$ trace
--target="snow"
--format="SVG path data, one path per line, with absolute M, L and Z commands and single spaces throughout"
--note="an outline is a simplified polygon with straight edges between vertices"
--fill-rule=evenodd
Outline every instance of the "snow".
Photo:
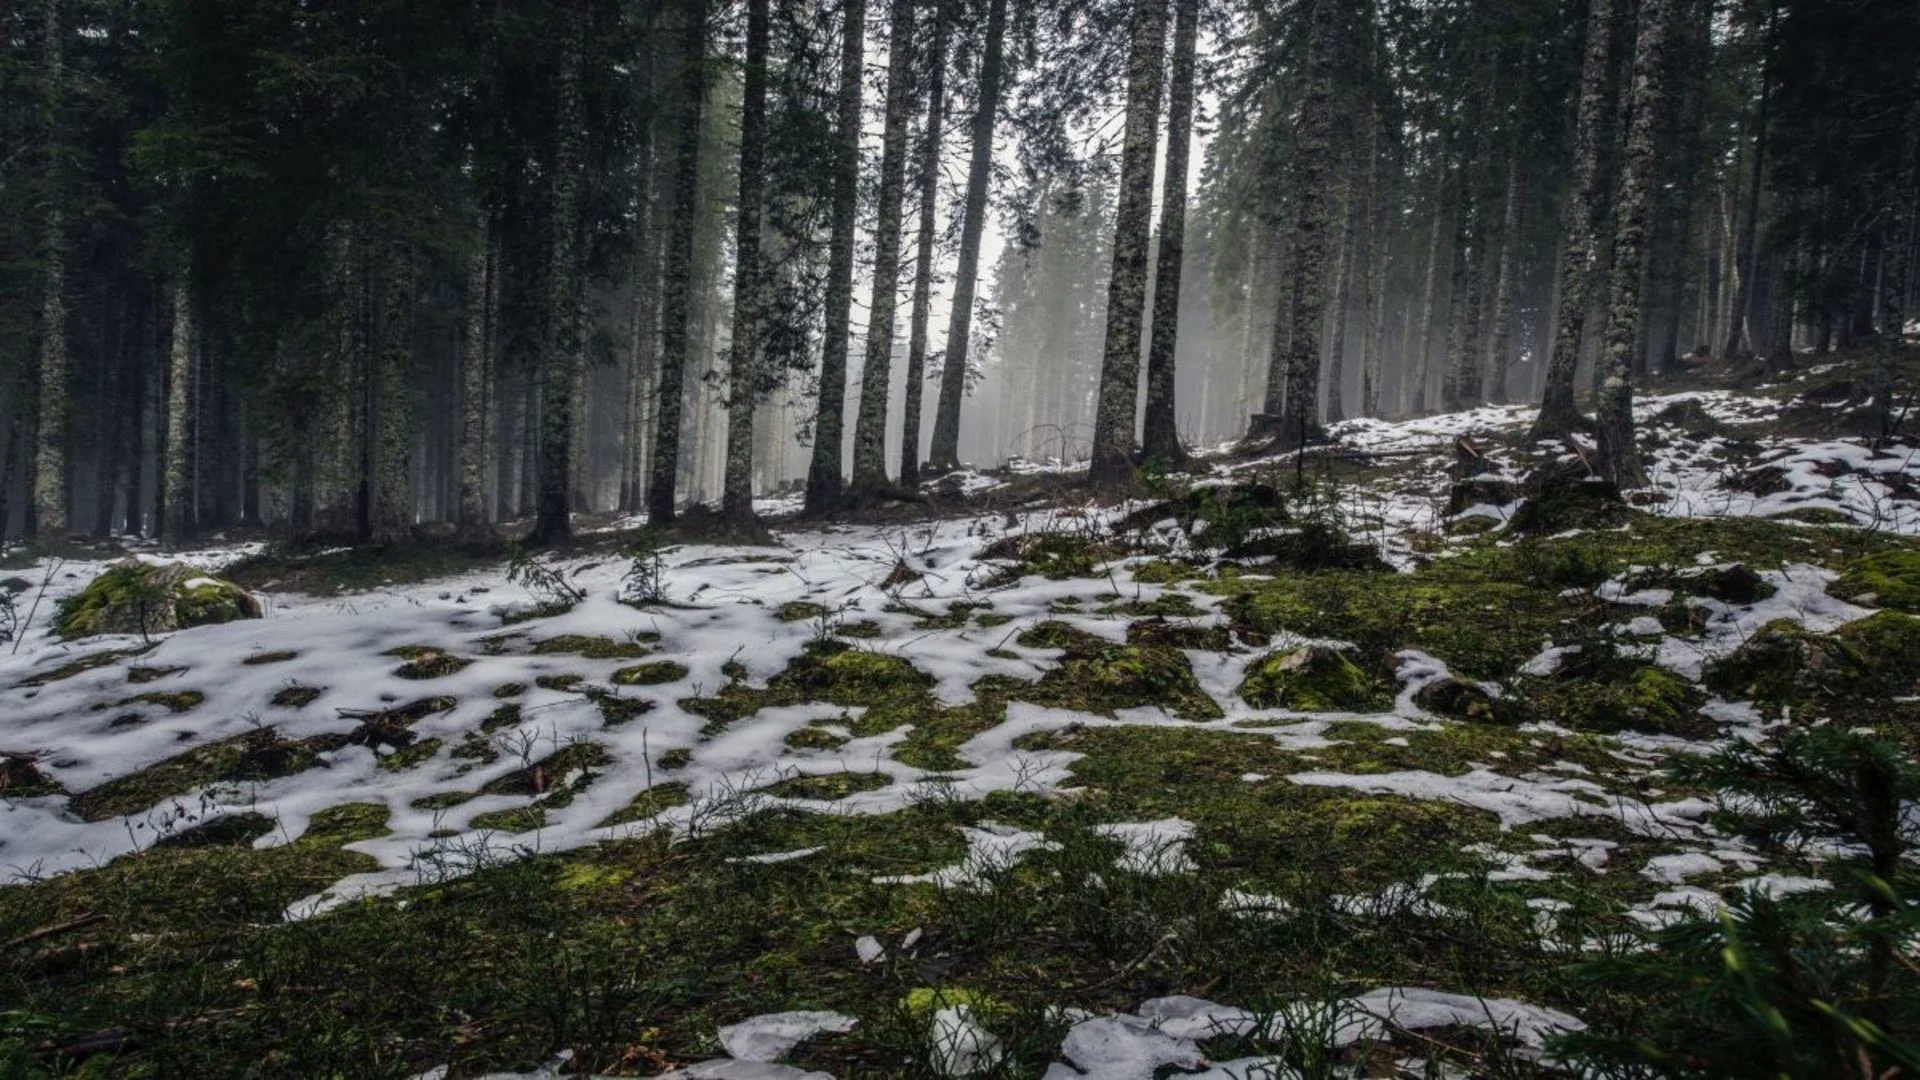
M 719 1029 L 718 1039 L 733 1059 L 752 1062 L 775 1062 L 802 1042 L 820 1033 L 843 1033 L 851 1031 L 858 1022 L 855 1018 L 831 1011 L 793 1011 L 756 1016 Z

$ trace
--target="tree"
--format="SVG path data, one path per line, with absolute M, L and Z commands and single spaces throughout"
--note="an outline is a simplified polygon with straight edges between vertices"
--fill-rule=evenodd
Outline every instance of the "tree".
M 44 228 L 42 267 L 43 272 L 36 451 L 33 473 L 33 531 L 52 536 L 67 532 L 70 505 L 67 461 L 69 393 L 69 358 L 67 336 L 67 251 L 65 194 L 61 181 L 65 170 L 60 116 L 65 78 L 63 42 L 62 0 L 43 0 L 42 80 L 46 103 L 46 152 L 49 181 Z
M 666 249 L 661 306 L 661 349 L 652 470 L 648 491 L 649 524 L 665 526 L 674 519 L 680 452 L 685 371 L 689 357 L 692 315 L 691 294 L 700 182 L 702 122 L 707 85 L 705 62 L 708 27 L 706 0 L 686 0 L 676 158 L 675 173 L 675 213 Z
M 1172 56 L 1168 100 L 1168 137 L 1148 357 L 1147 392 L 1143 439 L 1143 457 L 1171 466 L 1183 462 L 1186 455 L 1180 442 L 1177 425 L 1175 360 L 1185 244 L 1188 158 L 1191 134 L 1197 44 L 1198 0 L 1175 0 Z
M 843 495 L 842 466 L 846 369 L 851 320 L 855 230 L 858 205 L 858 177 L 865 20 L 865 0 L 844 0 L 838 126 L 833 158 L 831 229 L 823 347 L 811 459 L 804 502 L 808 511 L 819 512 L 837 503 Z
M 922 136 L 920 171 L 918 181 L 920 198 L 916 262 L 903 412 L 899 483 L 908 488 L 917 486 L 919 479 L 922 408 L 930 315 L 940 162 L 945 102 L 945 73 L 952 18 L 948 0 L 934 0 L 932 41 L 926 55 L 928 84 L 926 118 Z
M 1329 205 L 1332 193 L 1334 102 L 1331 71 L 1337 19 L 1336 5 L 1330 0 L 1315 0 L 1307 16 L 1310 32 L 1294 174 L 1297 192 L 1292 230 L 1294 266 L 1288 309 L 1290 327 L 1283 412 L 1271 432 L 1285 445 L 1300 446 L 1319 436 L 1318 407 L 1322 332 L 1325 315 L 1326 261 L 1330 246 Z
M 756 401 L 761 392 L 760 345 L 765 293 L 761 230 L 766 168 L 766 123 L 770 21 L 769 0 L 748 0 L 746 49 L 741 120 L 735 255 L 735 298 L 730 349 L 727 444 L 722 513 L 728 522 L 742 524 L 752 521 L 753 421 Z
M 884 120 L 872 291 L 853 453 L 852 487 L 861 494 L 874 492 L 886 485 L 885 438 L 896 310 L 898 302 L 908 120 L 914 98 L 912 48 L 914 0 L 892 0 L 888 84 Z
M 1097 490 L 1116 491 L 1130 487 L 1136 477 L 1133 460 L 1143 313 L 1148 290 L 1148 253 L 1152 203 L 1152 184 L 1161 88 L 1164 78 L 1169 0 L 1134 0 L 1127 78 L 1127 109 L 1118 191 L 1104 344 L 1093 438 L 1090 481 Z
M 1632 367 L 1639 344 L 1640 296 L 1645 263 L 1645 233 L 1653 196 L 1655 160 L 1655 126 L 1665 88 L 1662 76 L 1673 0 L 1640 0 L 1631 89 L 1632 115 L 1615 209 L 1614 252 L 1603 357 L 1605 370 L 1596 410 L 1602 476 L 1622 487 L 1642 487 L 1647 481 L 1634 438 L 1632 410 Z
M 953 295 L 929 460 L 930 468 L 944 472 L 958 467 L 961 402 L 966 388 L 966 369 L 979 264 L 979 252 L 985 224 L 995 128 L 1003 82 L 1007 0 L 989 0 L 983 52 L 971 126 L 971 153 Z
M 1594 222 L 1599 200 L 1598 179 L 1600 133 L 1608 103 L 1607 87 L 1615 0 L 1589 0 L 1585 48 L 1580 77 L 1571 186 L 1564 209 L 1554 334 L 1541 411 L 1532 428 L 1535 439 L 1564 436 L 1583 423 L 1574 401 L 1574 385 L 1588 302 L 1588 279 L 1596 258 Z
M 576 420 L 575 399 L 583 359 L 580 322 L 582 274 L 579 223 L 584 148 L 582 144 L 582 72 L 586 33 L 585 0 L 566 0 L 557 6 L 561 37 L 555 80 L 557 105 L 550 208 L 551 239 L 547 320 L 548 338 L 540 359 L 540 433 L 537 463 L 538 515 L 529 541 L 536 545 L 551 545 L 570 538 L 571 493 Z

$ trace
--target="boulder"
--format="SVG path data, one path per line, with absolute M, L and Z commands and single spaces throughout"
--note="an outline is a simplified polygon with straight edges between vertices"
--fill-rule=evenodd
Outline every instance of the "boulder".
M 69 640 L 104 634 L 151 635 L 197 626 L 263 617 L 261 605 L 243 589 L 183 562 L 152 562 L 128 558 L 111 565 L 79 593 L 61 602 L 53 625 L 58 636 Z

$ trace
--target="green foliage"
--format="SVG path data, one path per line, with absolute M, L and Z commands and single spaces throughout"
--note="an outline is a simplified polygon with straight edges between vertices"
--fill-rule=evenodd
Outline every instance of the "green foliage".
M 534 595 L 542 607 L 574 605 L 585 599 L 585 592 L 569 581 L 562 566 L 549 555 L 531 551 L 517 544 L 509 547 L 507 579 L 511 582 L 521 585 Z
M 1675 780 L 1721 791 L 1718 824 L 1775 851 L 1825 852 L 1830 887 L 1775 899 L 1756 889 L 1740 893 L 1717 919 L 1696 917 L 1647 935 L 1644 949 L 1580 965 L 1576 974 L 1589 985 L 1634 998 L 1630 1022 L 1568 1038 L 1562 1048 L 1583 1064 L 1610 1069 L 1645 1067 L 1661 1075 L 1700 1077 L 1786 1077 L 1889 1076 L 1920 1068 L 1920 975 L 1902 954 L 1920 926 L 1920 877 L 1911 860 L 1920 829 L 1908 811 L 1920 794 L 1920 769 L 1902 746 L 1871 734 L 1832 727 L 1790 729 L 1769 746 L 1738 743 L 1712 756 L 1686 759 L 1674 769 Z

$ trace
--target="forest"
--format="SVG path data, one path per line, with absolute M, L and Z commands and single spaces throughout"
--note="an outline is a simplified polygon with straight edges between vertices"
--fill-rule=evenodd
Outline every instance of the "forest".
M 11 0 L 0 7 L 0 1080 L 72 1078 L 1296 1080 L 1897 1080 L 1920 1076 L 1920 24 L 1920 0 Z
M 1245 437 L 1311 440 L 1330 422 L 1538 400 L 1542 435 L 1587 424 L 1575 402 L 1590 392 L 1612 473 L 1632 474 L 1630 394 L 1709 357 L 1749 363 L 1755 376 L 1879 337 L 1914 309 L 1918 16 L 1910 3 L 1735 0 L 1291 3 L 1176 0 L 842 3 L 277 4 L 34 0 L 0 16 L 6 154 L 0 158 L 0 519 L 10 536 L 206 535 L 239 526 L 374 540 L 429 524 L 474 533 L 528 517 L 543 540 L 566 536 L 569 512 L 648 510 L 657 522 L 702 502 L 750 518 L 752 497 L 799 489 L 813 511 L 912 488 L 921 476 L 1015 459 L 1093 461 L 1096 482 L 1116 489 L 1199 448 Z

